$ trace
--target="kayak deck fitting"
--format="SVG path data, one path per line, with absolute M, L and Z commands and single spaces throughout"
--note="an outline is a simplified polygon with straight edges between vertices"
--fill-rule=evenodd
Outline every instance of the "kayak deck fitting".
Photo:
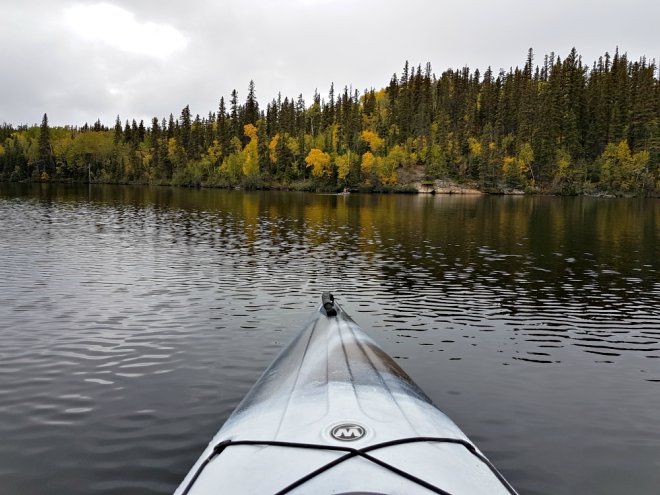
M 324 293 L 322 306 L 263 374 L 216 435 L 176 491 L 176 495 L 230 494 L 300 494 L 304 493 L 335 494 L 515 494 L 514 490 L 481 452 L 447 416 L 441 412 L 408 376 L 340 307 L 329 293 Z

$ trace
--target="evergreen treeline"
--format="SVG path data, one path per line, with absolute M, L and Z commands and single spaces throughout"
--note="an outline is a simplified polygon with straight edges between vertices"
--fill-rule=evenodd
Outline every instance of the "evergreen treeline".
M 331 85 L 327 100 L 316 93 L 311 102 L 279 96 L 263 108 L 257 101 L 254 83 L 250 83 L 245 101 L 241 103 L 235 89 L 227 102 L 221 97 L 217 112 L 194 116 L 187 105 L 177 117 L 140 123 L 117 120 L 111 129 L 98 122 L 80 127 L 49 127 L 46 114 L 40 127 L 0 127 L 0 177 L 6 180 L 57 180 L 260 187 L 291 184 L 313 188 L 380 188 L 420 181 L 445 179 L 474 184 L 485 190 L 496 191 L 515 189 L 555 191 L 566 194 L 603 191 L 651 194 L 660 191 L 660 86 L 655 63 L 643 59 L 631 63 L 625 54 L 605 55 L 588 68 L 574 49 L 563 60 L 552 53 L 536 66 L 531 49 L 523 67 L 508 71 L 448 70 L 437 77 L 429 65 L 413 67 L 406 62 L 401 75 L 394 74 L 386 88 L 359 92 L 345 88 L 337 94 Z

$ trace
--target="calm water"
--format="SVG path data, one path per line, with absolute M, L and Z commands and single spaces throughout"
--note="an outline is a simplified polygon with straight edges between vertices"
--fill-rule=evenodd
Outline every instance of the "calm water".
M 457 422 L 522 494 L 657 494 L 660 481 L 660 201 L 581 198 L 358 196 L 175 190 L 163 188 L 0 186 L 0 494 L 170 494 L 224 420 L 304 319 L 318 304 L 321 290 L 332 289 L 346 310 L 406 369 L 435 402 Z

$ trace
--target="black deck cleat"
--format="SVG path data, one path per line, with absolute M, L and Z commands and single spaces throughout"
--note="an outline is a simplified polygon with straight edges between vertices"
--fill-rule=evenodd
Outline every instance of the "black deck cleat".
M 334 296 L 329 292 L 322 292 L 322 304 L 327 316 L 336 316 L 337 312 L 334 303 Z

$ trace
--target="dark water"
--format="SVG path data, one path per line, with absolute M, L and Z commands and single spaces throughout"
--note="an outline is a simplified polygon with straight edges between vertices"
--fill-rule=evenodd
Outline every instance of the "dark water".
M 463 428 L 522 494 L 657 494 L 660 486 L 660 201 L 583 198 L 509 197 L 334 196 L 288 193 L 253 193 L 110 187 L 87 189 L 3 184 L 0 193 L 0 494 L 87 494 L 170 493 L 247 390 L 318 303 L 321 290 L 333 289 L 346 310 L 406 369 L 435 402 Z

